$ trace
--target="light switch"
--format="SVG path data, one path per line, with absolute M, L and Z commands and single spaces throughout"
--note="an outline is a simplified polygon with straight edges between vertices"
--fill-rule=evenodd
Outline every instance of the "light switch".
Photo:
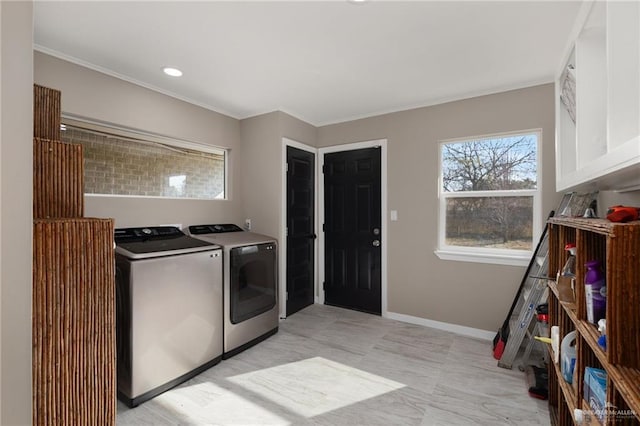
M 391 210 L 390 213 L 390 220 L 393 221 L 397 221 L 398 219 L 398 214 L 397 210 Z

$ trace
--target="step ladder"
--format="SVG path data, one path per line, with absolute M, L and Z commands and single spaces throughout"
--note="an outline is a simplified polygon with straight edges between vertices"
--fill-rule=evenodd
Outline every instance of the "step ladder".
M 546 344 L 534 338 L 536 336 L 540 336 L 542 331 L 540 324 L 538 320 L 532 322 L 534 325 L 532 331 L 527 333 L 526 336 L 529 340 L 523 355 L 521 364 L 519 366 L 519 370 L 524 372 L 526 368 L 529 363 L 529 359 L 534 347 L 537 343 L 542 349 L 541 351 L 542 355 L 542 364 L 545 365 L 548 359 L 548 352 L 546 349 Z M 541 367 L 540 364 L 536 366 Z
M 533 346 L 532 342 L 536 324 L 535 311 L 538 305 L 547 301 L 548 293 L 547 279 L 548 275 L 548 233 L 544 232 L 534 254 L 534 259 L 530 264 L 523 284 L 516 303 L 509 320 L 509 336 L 503 353 L 498 363 L 499 367 L 511 369 L 526 337 L 530 339 L 531 346 L 528 350 L 527 358 Z

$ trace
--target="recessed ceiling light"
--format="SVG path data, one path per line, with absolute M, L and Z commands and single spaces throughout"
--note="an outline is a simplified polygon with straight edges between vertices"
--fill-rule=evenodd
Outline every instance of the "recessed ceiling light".
M 369 0 L 347 0 L 348 2 L 352 4 L 356 4 L 360 5 L 365 3 Z
M 164 73 L 170 76 L 175 77 L 179 77 L 183 75 L 182 71 L 179 70 L 179 69 L 171 67 L 164 67 L 163 70 Z

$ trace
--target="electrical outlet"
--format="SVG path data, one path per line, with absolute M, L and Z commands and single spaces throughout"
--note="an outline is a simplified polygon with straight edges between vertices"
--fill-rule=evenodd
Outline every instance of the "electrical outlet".
M 245 223 L 244 228 L 247 230 L 251 230 L 251 219 L 245 219 Z

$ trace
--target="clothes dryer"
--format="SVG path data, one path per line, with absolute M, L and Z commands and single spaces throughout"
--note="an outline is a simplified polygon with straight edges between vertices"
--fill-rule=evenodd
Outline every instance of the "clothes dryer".
M 224 349 L 223 358 L 228 358 L 256 344 L 277 332 L 279 319 L 277 261 L 277 242 L 275 238 L 251 232 L 247 232 L 232 224 L 213 224 L 211 225 L 196 225 L 188 227 L 188 233 L 198 239 L 221 246 L 224 254 L 223 293 L 224 305 Z

